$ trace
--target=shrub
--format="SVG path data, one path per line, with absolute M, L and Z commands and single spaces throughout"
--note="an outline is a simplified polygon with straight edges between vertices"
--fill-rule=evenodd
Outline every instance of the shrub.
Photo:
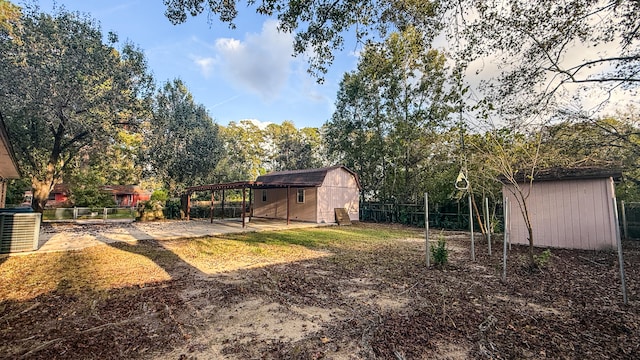
M 157 189 L 159 190 L 154 190 L 150 198 L 150 200 L 154 201 L 158 201 L 162 203 L 165 203 L 168 199 L 168 194 L 167 190 L 161 189 Z
M 549 261 L 550 261 L 551 253 L 550 249 L 548 249 L 544 251 L 539 255 L 534 255 L 534 260 L 535 264 L 539 269 L 544 268 L 548 265 Z
M 434 264 L 438 266 L 443 266 L 447 264 L 448 260 L 448 250 L 446 247 L 446 241 L 443 236 L 439 236 L 437 244 L 435 247 L 431 247 L 431 253 L 433 260 Z
M 149 221 L 160 220 L 164 219 L 163 206 L 161 202 L 156 200 L 151 200 L 145 201 L 138 202 L 136 221 Z

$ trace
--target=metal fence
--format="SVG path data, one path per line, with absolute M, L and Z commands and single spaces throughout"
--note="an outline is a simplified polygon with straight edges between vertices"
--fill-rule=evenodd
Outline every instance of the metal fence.
M 47 221 L 51 222 L 56 221 L 93 220 L 104 220 L 127 219 L 135 219 L 136 212 L 134 208 L 97 208 L 75 207 L 73 208 L 61 208 L 45 209 L 43 213 L 43 221 Z
M 424 204 L 390 204 L 365 202 L 360 204 L 360 221 L 367 221 L 389 223 L 399 223 L 419 227 L 424 227 L 425 223 L 425 217 Z M 429 227 L 453 230 L 469 230 L 469 216 L 468 205 L 460 203 L 453 203 L 448 206 L 437 209 L 430 209 L 429 214 Z M 503 227 L 503 223 L 501 211 L 501 206 L 491 220 L 492 228 L 492 232 L 501 232 Z M 479 229 L 478 219 L 474 213 L 474 228 Z M 484 223 L 484 216 L 481 212 L 480 217 Z
M 624 201 L 619 202 L 619 217 L 620 221 L 621 233 L 624 239 L 640 239 L 640 202 L 631 202 L 627 203 Z

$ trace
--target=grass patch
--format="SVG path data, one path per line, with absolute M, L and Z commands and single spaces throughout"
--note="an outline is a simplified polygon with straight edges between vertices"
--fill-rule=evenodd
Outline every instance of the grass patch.
M 0 300 L 27 300 L 52 291 L 61 291 L 73 293 L 104 291 L 108 289 L 142 285 L 170 280 L 180 271 L 184 271 L 185 264 L 205 274 L 233 271 L 241 269 L 307 260 L 329 256 L 335 252 L 371 250 L 389 244 L 395 239 L 417 236 L 417 231 L 369 225 L 363 226 L 318 228 L 241 234 L 217 237 L 168 241 L 157 243 L 117 243 L 110 246 L 98 246 L 78 251 L 0 257 Z
M 90 292 L 101 291 L 109 289 L 169 280 L 170 276 L 150 258 L 143 255 L 133 253 L 108 246 L 99 246 L 79 251 L 74 251 L 17 256 L 3 257 L 0 267 L 0 300 L 27 300 L 55 290 L 70 293 Z

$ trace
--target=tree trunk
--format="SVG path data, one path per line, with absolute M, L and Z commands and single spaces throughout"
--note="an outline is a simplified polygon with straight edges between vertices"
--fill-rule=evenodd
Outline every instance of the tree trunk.
M 43 213 L 44 208 L 55 183 L 54 174 L 54 167 L 51 163 L 47 166 L 47 170 L 45 174 L 44 179 L 39 179 L 33 175 L 32 179 L 33 201 L 32 206 L 35 212 Z
M 522 208 L 526 227 L 528 232 L 529 250 L 529 264 L 532 269 L 535 265 L 534 252 L 534 244 L 533 231 L 529 213 L 528 214 L 528 209 L 526 199 L 523 195 L 522 197 Z

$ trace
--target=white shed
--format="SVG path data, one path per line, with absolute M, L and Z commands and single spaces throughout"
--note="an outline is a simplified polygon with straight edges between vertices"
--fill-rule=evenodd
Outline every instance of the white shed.
M 323 168 L 274 172 L 258 177 L 253 185 L 255 192 L 253 204 L 253 217 L 280 219 L 287 219 L 320 223 L 336 223 L 335 208 L 345 208 L 353 222 L 359 220 L 359 193 L 361 188 L 357 174 L 344 166 L 332 166 Z
M 527 204 L 530 215 L 535 246 L 578 249 L 607 249 L 616 247 L 616 225 L 613 201 L 615 197 L 614 181 L 621 178 L 621 171 L 615 171 L 590 168 L 586 169 L 550 169 L 538 172 L 534 177 L 534 181 L 530 184 L 523 179 L 518 185 L 528 195 Z M 503 184 L 503 197 L 508 199 L 510 225 L 508 230 L 510 241 L 515 244 L 528 244 L 528 232 L 512 184 Z

